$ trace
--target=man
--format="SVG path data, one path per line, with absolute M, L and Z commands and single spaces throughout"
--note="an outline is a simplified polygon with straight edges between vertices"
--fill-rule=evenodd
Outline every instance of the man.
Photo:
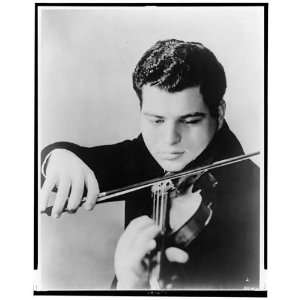
M 226 81 L 224 69 L 211 51 L 199 43 L 181 41 L 172 39 L 158 42 L 145 53 L 136 66 L 133 76 L 133 86 L 139 98 L 141 111 L 141 134 L 136 139 L 112 145 L 87 148 L 66 142 L 56 143 L 45 148 L 42 154 L 43 168 L 46 177 L 41 194 L 41 211 L 45 210 L 48 204 L 49 193 L 56 185 L 58 190 L 51 216 L 59 217 L 65 205 L 71 187 L 67 210 L 75 212 L 81 201 L 85 186 L 88 191 L 84 208 L 93 209 L 99 189 L 103 191 L 124 186 L 164 175 L 168 172 L 176 172 L 231 157 L 243 154 L 243 150 L 238 140 L 230 130 L 224 118 L 225 112 L 225 103 L 223 99 L 226 88 Z M 176 274 L 166 288 L 237 288 L 258 287 L 259 277 L 259 169 L 250 161 L 221 168 L 211 172 L 218 182 L 214 195 L 213 215 L 209 223 L 191 243 L 183 249 L 171 244 L 164 252 L 169 264 L 165 265 Z M 152 213 L 152 202 L 149 189 L 144 190 L 126 195 L 125 218 L 125 230 L 118 243 L 115 254 L 116 288 L 123 289 L 149 288 L 150 284 L 145 262 L 149 253 L 156 248 L 159 229 L 150 218 Z M 189 220 L 204 200 L 202 193 L 189 197 L 172 199 L 169 215 L 169 228 L 174 232 Z

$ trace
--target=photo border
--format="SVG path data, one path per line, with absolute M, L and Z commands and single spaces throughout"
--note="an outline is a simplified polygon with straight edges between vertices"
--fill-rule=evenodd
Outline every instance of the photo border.
M 227 7 L 231 6 L 242 7 L 250 6 L 255 7 L 259 6 L 264 8 L 264 246 L 264 270 L 267 271 L 267 257 L 268 253 L 267 242 L 268 192 L 268 11 L 269 3 L 262 3 L 149 3 L 143 3 L 35 3 L 34 38 L 34 261 L 33 269 L 38 271 L 38 197 L 39 191 L 38 178 L 40 172 L 38 155 L 38 11 L 39 7 L 51 7 L 55 6 L 62 7 L 144 7 L 148 6 L 159 7 L 218 7 L 222 6 Z M 32 295 L 51 295 L 55 296 L 62 295 L 68 296 L 72 295 L 83 296 L 102 296 L 106 295 L 115 296 L 189 296 L 212 297 L 267 297 L 267 290 L 161 290 L 163 291 L 155 290 L 82 290 L 60 290 L 42 291 L 34 290 Z

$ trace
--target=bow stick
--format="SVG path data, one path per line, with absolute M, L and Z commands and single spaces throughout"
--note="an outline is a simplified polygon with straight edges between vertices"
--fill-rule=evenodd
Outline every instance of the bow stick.
M 218 161 L 205 166 L 194 168 L 189 170 L 176 173 L 144 181 L 124 187 L 104 192 L 101 192 L 98 194 L 96 204 L 110 202 L 118 201 L 122 201 L 125 199 L 118 199 L 117 197 L 125 194 L 149 187 L 156 183 L 187 176 L 194 175 L 200 173 L 204 173 L 210 170 L 229 165 L 233 164 L 249 159 L 249 158 L 260 154 L 260 152 L 258 151 L 248 154 L 246 154 Z M 50 206 L 40 213 L 44 213 L 50 216 L 53 208 L 53 206 Z M 67 212 L 71 213 L 71 211 L 67 209 L 67 201 L 62 212 Z M 84 197 L 81 202 L 78 207 L 78 208 L 84 204 L 86 200 Z

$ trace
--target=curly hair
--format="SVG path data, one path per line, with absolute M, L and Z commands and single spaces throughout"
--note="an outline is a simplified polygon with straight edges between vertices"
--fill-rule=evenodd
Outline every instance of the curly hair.
M 217 117 L 218 107 L 220 102 L 223 98 L 226 88 L 226 78 L 223 66 L 219 62 L 214 54 L 200 43 L 194 42 L 189 42 L 173 39 L 169 39 L 156 42 L 149 50 L 147 50 L 139 61 L 133 73 L 133 87 L 140 101 L 140 106 L 142 106 L 142 87 L 147 84 L 151 86 L 156 86 L 171 93 L 181 91 L 187 88 L 199 86 L 199 91 L 202 95 L 205 103 L 207 105 L 212 116 Z

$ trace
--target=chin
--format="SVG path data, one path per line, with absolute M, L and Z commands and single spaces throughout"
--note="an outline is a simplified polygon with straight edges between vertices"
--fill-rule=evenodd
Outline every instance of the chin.
M 178 162 L 159 161 L 160 166 L 166 171 L 169 172 L 178 172 L 182 170 L 185 167 L 186 163 Z

